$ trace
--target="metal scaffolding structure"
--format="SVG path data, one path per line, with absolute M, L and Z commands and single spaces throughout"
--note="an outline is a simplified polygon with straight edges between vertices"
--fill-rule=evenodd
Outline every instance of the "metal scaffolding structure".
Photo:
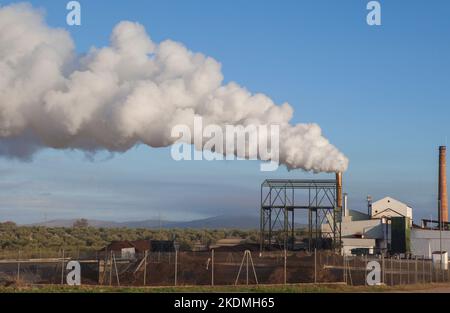
M 295 239 L 295 210 L 306 210 L 308 217 L 308 250 L 327 248 L 339 250 L 341 245 L 341 229 L 342 207 L 338 206 L 338 195 L 340 192 L 338 188 L 337 180 L 292 180 L 270 179 L 263 182 L 261 186 L 261 209 L 260 232 L 260 245 L 262 252 L 266 247 L 276 245 L 281 248 L 294 249 Z

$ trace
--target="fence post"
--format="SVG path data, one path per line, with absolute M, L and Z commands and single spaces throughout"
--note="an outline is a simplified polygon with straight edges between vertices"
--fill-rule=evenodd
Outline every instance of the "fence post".
M 418 269 L 417 256 L 415 256 L 415 284 L 419 283 L 418 282 Z
M 429 266 L 430 272 L 430 283 L 434 282 L 433 281 L 433 276 L 432 265 L 433 265 L 431 260 L 430 264 L 430 268 Z
M 286 285 L 287 281 L 287 251 L 288 250 L 284 249 L 284 285 Z
M 147 262 L 148 250 L 145 250 L 144 255 L 144 279 L 143 277 L 144 281 L 144 286 L 146 286 L 146 282 L 147 270 Z
M 211 252 L 211 285 L 214 286 L 214 249 L 212 249 Z
M 63 248 L 62 251 L 62 262 L 61 277 L 61 285 L 65 284 L 64 283 L 64 262 L 65 252 Z
M 350 269 L 350 261 L 347 255 L 345 253 L 343 258 L 344 260 L 344 267 L 346 283 L 347 283 L 348 285 L 351 274 Z
M 422 256 L 422 283 L 425 283 L 425 256 Z
M 406 259 L 407 263 L 407 284 L 410 284 L 410 259 Z
M 346 284 L 347 284 L 346 268 L 345 253 L 345 251 L 342 257 L 343 261 L 343 279 Z
M 176 248 L 175 253 L 175 270 L 174 285 L 177 286 L 177 272 L 178 256 L 178 252 Z
M 20 277 L 20 264 L 21 252 L 19 249 L 18 254 L 17 270 L 17 283 L 19 283 Z
M 113 266 L 112 261 L 113 263 L 112 259 L 113 261 L 113 251 L 110 251 L 110 270 L 109 285 L 112 286 L 112 276 Z
M 394 276 L 393 259 L 391 255 L 390 259 L 391 275 L 390 274 L 391 278 L 391 286 L 394 286 L 394 282 L 393 278 Z
M 317 248 L 315 248 L 314 251 L 314 283 L 317 283 Z
M 367 284 L 367 255 L 364 255 L 364 257 L 362 259 L 363 264 L 364 268 L 364 281 L 366 286 Z

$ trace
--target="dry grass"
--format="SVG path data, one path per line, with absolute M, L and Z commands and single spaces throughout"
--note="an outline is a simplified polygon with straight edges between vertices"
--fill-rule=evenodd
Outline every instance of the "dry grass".
M 290 285 L 270 285 L 248 286 L 218 286 L 214 287 L 206 286 L 191 286 L 169 287 L 118 287 L 96 286 L 85 286 L 75 287 L 55 285 L 45 285 L 0 287 L 0 293 L 161 293 L 184 292 L 212 293 L 217 292 L 239 292 L 252 293 L 256 292 L 265 293 L 350 293 L 397 292 L 432 291 L 435 289 L 450 289 L 450 284 L 423 284 L 395 286 L 394 287 L 386 286 L 369 287 L 363 286 L 349 286 L 341 284 L 294 284 Z

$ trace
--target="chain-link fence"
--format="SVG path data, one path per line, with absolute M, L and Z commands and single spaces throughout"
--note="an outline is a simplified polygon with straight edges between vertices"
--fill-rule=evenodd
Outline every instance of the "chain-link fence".
M 392 286 L 396 285 L 450 282 L 450 272 L 446 264 L 434 263 L 430 260 L 423 257 L 415 257 L 405 258 L 391 257 L 387 258 L 368 256 L 361 256 L 359 257 L 351 256 L 344 257 L 345 261 L 344 281 L 352 285 L 362 285 L 367 284 L 367 277 L 373 269 L 368 264 L 372 261 L 377 261 L 380 266 L 380 283 Z
M 433 266 L 432 262 L 423 258 L 403 259 L 368 256 L 344 256 L 328 251 L 313 252 L 269 251 L 261 253 L 254 251 L 232 251 L 214 250 L 203 252 L 150 252 L 129 254 L 109 251 L 99 252 L 67 251 L 62 250 L 58 252 L 32 252 L 0 253 L 0 285 L 25 284 L 65 284 L 68 271 L 66 267 L 71 260 L 78 261 L 81 269 L 81 283 L 87 285 L 122 286 L 228 285 L 281 284 L 310 283 L 346 283 L 350 285 L 365 285 L 372 269 L 367 265 L 372 261 L 377 261 L 380 269 L 380 282 L 389 285 L 440 282 L 450 281 L 450 272 L 439 266 Z
M 37 251 L 20 251 L 16 252 L 8 251 L 4 251 L 0 252 L 0 285 L 23 284 L 65 284 L 67 271 L 66 266 L 71 260 L 75 260 L 79 262 L 83 280 L 83 283 L 93 285 L 98 284 L 99 278 L 99 261 L 97 252 L 69 251 Z

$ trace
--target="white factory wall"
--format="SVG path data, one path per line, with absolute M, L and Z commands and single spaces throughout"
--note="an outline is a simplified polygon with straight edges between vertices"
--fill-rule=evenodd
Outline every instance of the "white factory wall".
M 373 220 L 351 221 L 348 222 L 344 221 L 341 224 L 341 237 L 358 236 L 362 236 L 363 238 L 378 239 L 384 239 L 384 229 L 383 225 L 379 219 L 375 219 Z
M 408 217 L 412 220 L 413 216 L 412 215 L 412 208 L 406 204 L 390 197 L 387 197 L 372 203 L 371 217 L 374 218 L 390 217 L 394 217 L 403 216 Z
M 385 237 L 384 233 L 384 229 L 381 219 L 370 219 L 368 215 L 354 210 L 349 210 L 350 214 L 348 216 L 344 216 L 341 223 L 341 237 L 362 237 L 372 239 L 382 239 Z M 321 227 L 322 233 L 331 233 L 331 225 L 327 224 L 322 224 Z M 364 219 L 360 218 L 367 217 Z
M 418 229 L 411 229 L 411 253 L 416 256 L 424 256 L 429 259 L 433 258 L 432 257 L 432 253 L 440 250 L 440 233 L 438 230 Z M 442 231 L 442 251 L 450 251 L 450 231 Z

